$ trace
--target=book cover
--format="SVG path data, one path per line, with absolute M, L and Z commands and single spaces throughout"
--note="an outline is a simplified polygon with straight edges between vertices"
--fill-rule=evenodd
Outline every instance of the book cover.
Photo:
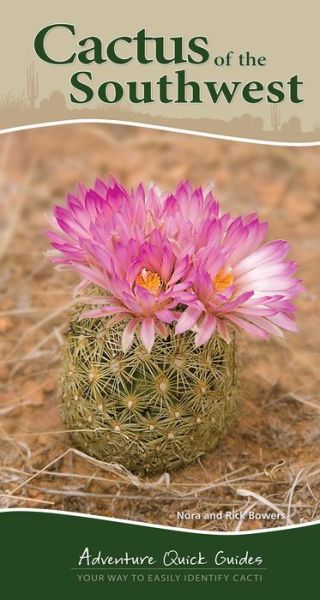
M 161 593 L 209 598 L 265 597 L 284 589 L 294 599 L 316 584 L 320 519 L 319 320 L 320 132 L 318 58 L 319 6 L 311 0 L 299 5 L 286 2 L 197 2 L 90 2 L 20 3 L 15 0 L 3 4 L 1 21 L 0 148 L 0 516 L 1 590 L 13 598 L 67 595 L 83 599 Z

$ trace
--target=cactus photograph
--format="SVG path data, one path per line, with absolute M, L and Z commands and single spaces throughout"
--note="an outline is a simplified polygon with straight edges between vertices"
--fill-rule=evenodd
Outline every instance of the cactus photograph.
M 4 507 L 35 507 L 100 515 L 173 526 L 224 531 L 267 528 L 306 522 L 319 518 L 319 316 L 319 147 L 290 148 L 223 140 L 130 126 L 84 123 L 40 128 L 4 134 L 0 139 L 1 244 L 0 311 L 0 504 Z M 28 70 L 26 101 L 32 106 L 37 95 L 37 76 L 31 64 Z M 280 113 L 271 112 L 273 128 L 279 127 Z M 265 516 L 246 519 L 253 509 Z
M 294 277 L 297 263 L 285 259 L 290 247 L 283 239 L 265 243 L 268 224 L 260 221 L 256 213 L 237 218 L 222 212 L 211 188 L 194 187 L 187 181 L 179 183 L 174 192 L 162 193 L 153 186 L 140 185 L 129 191 L 111 177 L 106 183 L 97 179 L 94 188 L 87 189 L 80 185 L 77 194 L 68 194 L 67 207 L 55 206 L 51 221 L 55 230 L 46 231 L 53 247 L 51 258 L 59 267 L 73 268 L 80 274 L 80 283 L 74 294 L 79 304 L 72 317 L 63 354 L 61 393 L 64 420 L 80 447 L 107 462 L 116 462 L 135 472 L 159 472 L 188 464 L 215 446 L 232 421 L 237 409 L 236 330 L 243 330 L 255 337 L 265 339 L 270 335 L 283 336 L 282 330 L 296 331 L 293 300 L 303 289 L 301 281 Z

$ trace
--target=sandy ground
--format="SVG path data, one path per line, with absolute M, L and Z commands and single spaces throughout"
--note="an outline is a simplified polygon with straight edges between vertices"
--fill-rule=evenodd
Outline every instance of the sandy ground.
M 198 137 L 108 125 L 82 124 L 0 135 L 0 261 L 0 491 L 0 505 L 76 511 L 199 529 L 242 530 L 311 521 L 320 517 L 320 457 L 319 345 L 320 179 L 320 148 L 284 148 L 206 139 Z M 76 275 L 55 270 L 43 255 L 49 244 L 42 234 L 45 223 L 45 213 L 81 180 L 90 185 L 97 176 L 106 177 L 110 172 L 130 187 L 142 180 L 151 180 L 168 189 L 187 176 L 195 185 L 215 181 L 218 197 L 225 208 L 235 212 L 258 211 L 261 217 L 270 220 L 270 237 L 288 239 L 292 245 L 292 257 L 298 261 L 307 291 L 298 302 L 299 335 L 286 335 L 285 340 L 253 341 L 245 337 L 240 340 L 242 397 L 239 421 L 218 448 L 193 466 L 161 478 L 138 479 L 122 469 L 90 459 L 73 448 L 58 414 L 58 383 L 61 345 Z M 282 512 L 280 519 L 227 519 L 224 511 L 241 510 L 263 513 L 268 510 Z M 202 518 L 191 521 L 179 519 L 178 511 L 197 512 Z M 220 520 L 204 519 L 204 513 L 220 512 Z

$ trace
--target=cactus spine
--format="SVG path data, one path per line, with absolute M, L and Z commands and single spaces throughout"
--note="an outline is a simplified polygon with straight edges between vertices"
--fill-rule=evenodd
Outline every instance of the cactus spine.
M 121 335 L 123 323 L 110 326 L 110 318 L 77 320 L 82 309 L 78 308 L 71 320 L 63 352 L 63 365 L 61 381 L 61 402 L 62 416 L 76 443 L 86 452 L 107 462 L 119 463 L 134 472 L 150 474 L 173 469 L 192 462 L 206 451 L 214 447 L 225 432 L 236 414 L 237 396 L 235 342 L 228 344 L 216 335 L 202 348 L 194 348 L 194 338 L 191 332 L 176 336 L 172 327 L 167 339 L 157 338 L 149 355 L 136 338 L 128 353 L 121 352 Z

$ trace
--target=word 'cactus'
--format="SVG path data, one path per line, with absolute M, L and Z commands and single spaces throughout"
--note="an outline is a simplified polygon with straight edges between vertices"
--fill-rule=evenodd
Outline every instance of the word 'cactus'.
M 235 330 L 244 330 L 255 337 L 266 338 L 271 334 L 282 337 L 284 329 L 295 331 L 293 298 L 303 289 L 300 280 L 292 277 L 297 265 L 285 259 L 290 247 L 283 239 L 264 243 L 268 227 L 254 214 L 236 218 L 222 213 L 211 189 L 194 188 L 187 182 L 181 183 L 173 194 L 160 194 L 153 185 L 128 192 L 112 178 L 108 184 L 98 180 L 92 190 L 80 185 L 77 195 L 69 195 L 66 208 L 56 206 L 51 221 L 55 229 L 47 232 L 53 246 L 52 259 L 58 265 L 77 269 L 82 279 L 76 291 L 75 310 L 72 316 L 63 354 L 62 385 L 62 414 L 77 443 L 89 453 L 108 462 L 117 462 L 134 471 L 151 473 L 189 463 L 216 444 L 236 414 L 237 399 Z

